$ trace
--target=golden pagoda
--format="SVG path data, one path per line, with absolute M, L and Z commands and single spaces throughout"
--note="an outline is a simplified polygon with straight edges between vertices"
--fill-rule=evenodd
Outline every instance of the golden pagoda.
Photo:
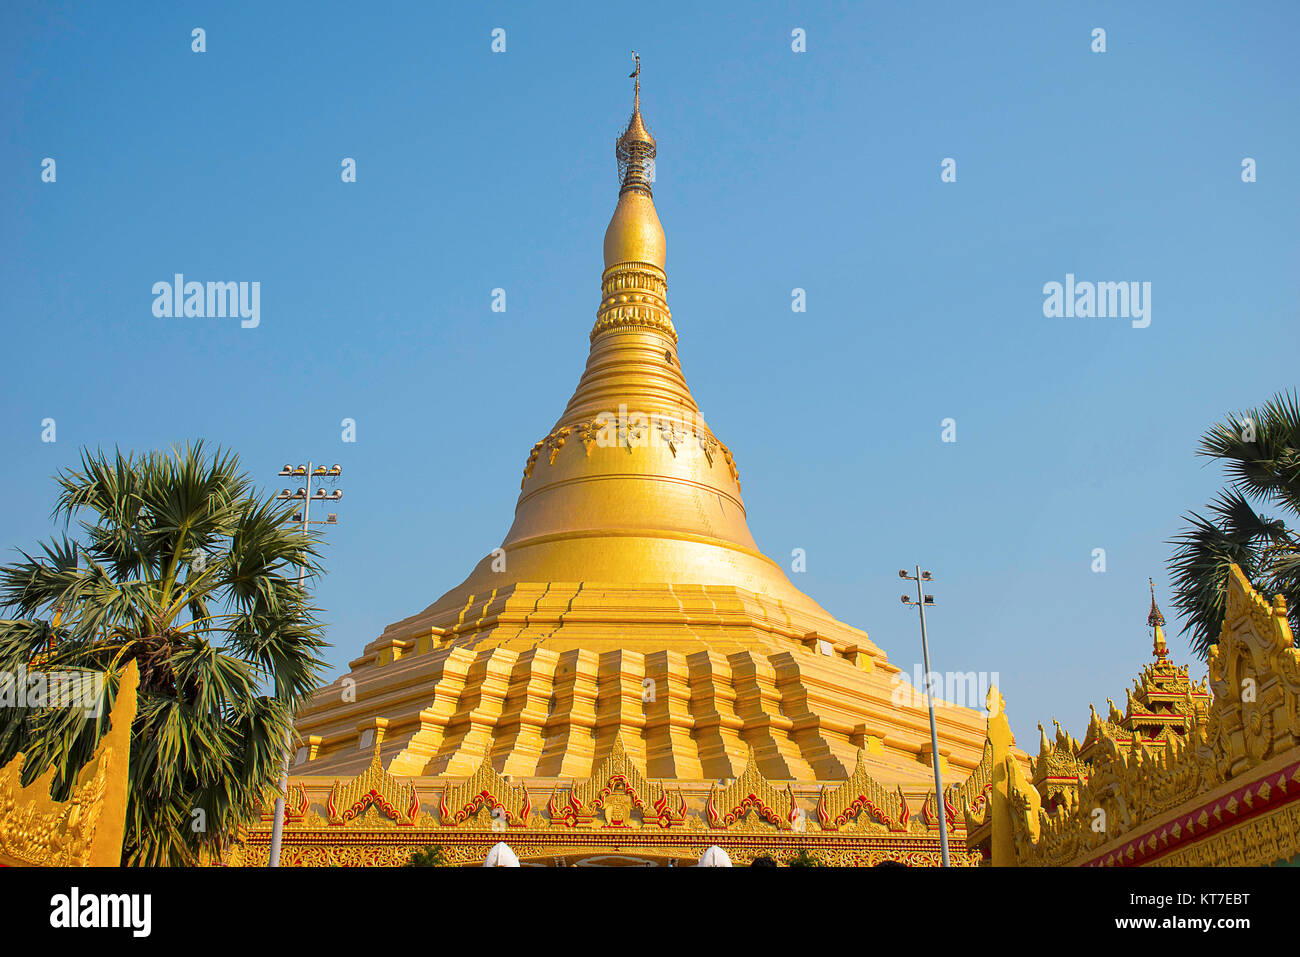
M 863 631 L 839 621 L 796 587 L 750 535 L 736 459 L 702 417 L 683 374 L 677 331 L 667 302 L 666 238 L 652 199 L 656 142 L 640 113 L 638 60 L 632 115 L 615 144 L 621 188 L 604 240 L 604 272 L 585 370 L 559 419 L 526 455 L 513 522 L 500 547 L 482 558 L 464 581 L 418 612 L 392 624 L 299 714 L 282 859 L 287 863 L 398 863 L 407 847 L 439 843 L 459 862 L 472 863 L 497 839 L 536 861 L 629 855 L 660 864 L 719 844 L 737 859 L 810 847 L 829 861 L 864 863 L 889 857 L 923 863 L 937 861 L 939 820 L 930 761 L 938 759 L 952 789 L 960 789 L 984 757 L 985 719 L 976 709 L 938 706 L 939 756 L 932 755 L 924 699 L 899 693 L 901 673 Z M 945 797 L 950 829 L 962 829 L 955 790 Z M 265 832 L 249 835 L 245 863 L 257 863 Z M 398 842 L 387 829 L 407 827 Z

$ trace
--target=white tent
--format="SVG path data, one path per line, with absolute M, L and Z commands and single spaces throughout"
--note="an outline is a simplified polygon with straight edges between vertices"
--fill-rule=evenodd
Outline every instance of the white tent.
M 706 867 L 732 867 L 733 865 L 731 860 L 724 850 L 716 845 L 713 845 L 708 848 L 700 858 L 697 866 Z
M 517 856 L 503 841 L 495 845 L 490 849 L 482 866 L 487 867 L 519 867 L 520 863 Z

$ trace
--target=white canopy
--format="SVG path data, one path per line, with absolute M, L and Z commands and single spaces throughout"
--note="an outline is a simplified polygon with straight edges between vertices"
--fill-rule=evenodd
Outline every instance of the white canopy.
M 699 859 L 698 866 L 705 867 L 732 867 L 733 865 L 731 860 L 724 850 L 717 845 L 713 845 L 708 848 Z
M 520 863 L 517 856 L 503 841 L 493 846 L 489 851 L 483 865 L 485 867 L 519 867 Z

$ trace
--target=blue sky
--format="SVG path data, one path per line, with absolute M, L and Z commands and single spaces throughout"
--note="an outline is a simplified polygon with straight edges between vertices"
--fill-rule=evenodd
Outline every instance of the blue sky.
M 791 578 L 838 617 L 865 629 L 907 671 L 920 656 L 915 616 L 900 606 L 897 567 L 919 562 L 935 571 L 932 658 L 937 670 L 999 672 L 1018 742 L 1030 750 L 1053 713 L 1081 735 L 1090 702 L 1116 696 L 1149 658 L 1147 576 L 1169 611 L 1165 567 L 1183 513 L 1208 501 L 1222 476 L 1194 455 L 1200 433 L 1217 418 L 1296 385 L 1300 74 L 1293 48 L 1300 12 L 1294 3 L 1180 4 L 1136 12 L 1124 4 L 745 4 L 730 12 L 688 4 L 414 4 L 390 8 L 327 4 L 47 4 L 0 12 L 0 262 L 7 361 L 0 393 L 0 548 L 27 547 L 49 536 L 54 472 L 75 462 L 80 445 L 150 449 L 198 437 L 233 447 L 270 490 L 284 461 L 341 462 L 345 489 L 320 591 L 337 671 L 389 622 L 417 611 L 460 580 L 507 531 L 527 450 L 553 425 L 581 372 L 599 293 L 601 238 L 618 193 L 612 145 L 630 109 L 630 49 L 643 55 L 643 112 L 660 145 L 655 200 L 669 239 L 669 296 L 688 380 L 710 424 L 736 455 L 755 539 L 778 562 L 805 548 L 808 570 Z M 260 281 L 262 322 L 155 318 L 151 287 L 179 272 L 192 279 Z M 1151 320 L 1045 318 L 1043 284 L 1077 279 L 1152 283 Z M 357 159 L 357 183 L 340 182 L 341 158 Z M 792 288 L 806 289 L 807 313 L 791 313 Z M 341 443 L 342 418 L 356 419 L 357 443 Z M 957 182 L 939 181 L 944 157 L 957 160 Z M 507 290 L 507 312 L 490 311 L 494 287 Z M 191 52 L 192 28 L 206 29 L 206 53 Z M 1093 28 L 1106 29 L 1107 52 L 1090 51 Z M 57 442 L 41 442 L 43 418 L 57 420 Z M 56 159 L 57 182 L 40 181 L 44 157 Z M 807 53 L 791 51 L 792 29 L 807 31 Z M 1256 160 L 1258 182 L 1241 182 L 1244 157 Z M 956 419 L 956 443 L 941 442 L 941 421 Z M 506 30 L 506 53 L 489 49 L 495 27 Z M 1092 572 L 1093 548 L 1106 549 L 1106 573 Z M 1190 657 L 1173 627 L 1174 656 Z

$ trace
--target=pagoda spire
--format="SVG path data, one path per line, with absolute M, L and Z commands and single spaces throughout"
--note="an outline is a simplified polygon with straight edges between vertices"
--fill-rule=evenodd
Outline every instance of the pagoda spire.
M 620 195 L 632 189 L 648 197 L 652 196 L 652 188 L 656 142 L 646 127 L 641 115 L 639 98 L 641 69 L 639 56 L 633 52 L 636 65 L 630 77 L 634 79 L 634 106 L 626 128 L 615 143 L 620 183 Z
M 1159 660 L 1163 660 L 1168 656 L 1168 652 L 1163 630 L 1165 619 L 1158 607 L 1154 593 L 1154 581 L 1149 578 L 1151 593 L 1151 604 L 1148 619 L 1148 626 L 1153 629 L 1153 655 Z
M 641 114 L 639 97 L 641 64 L 635 52 L 636 67 L 630 76 L 634 81 L 633 111 L 624 130 L 616 140 L 615 149 L 620 187 L 618 201 L 604 237 L 603 252 L 605 271 L 602 277 L 602 300 L 592 332 L 592 340 L 605 331 L 635 327 L 655 329 L 669 338 L 674 346 L 677 338 L 666 299 L 666 237 L 655 208 L 652 191 L 657 143 L 647 128 Z

